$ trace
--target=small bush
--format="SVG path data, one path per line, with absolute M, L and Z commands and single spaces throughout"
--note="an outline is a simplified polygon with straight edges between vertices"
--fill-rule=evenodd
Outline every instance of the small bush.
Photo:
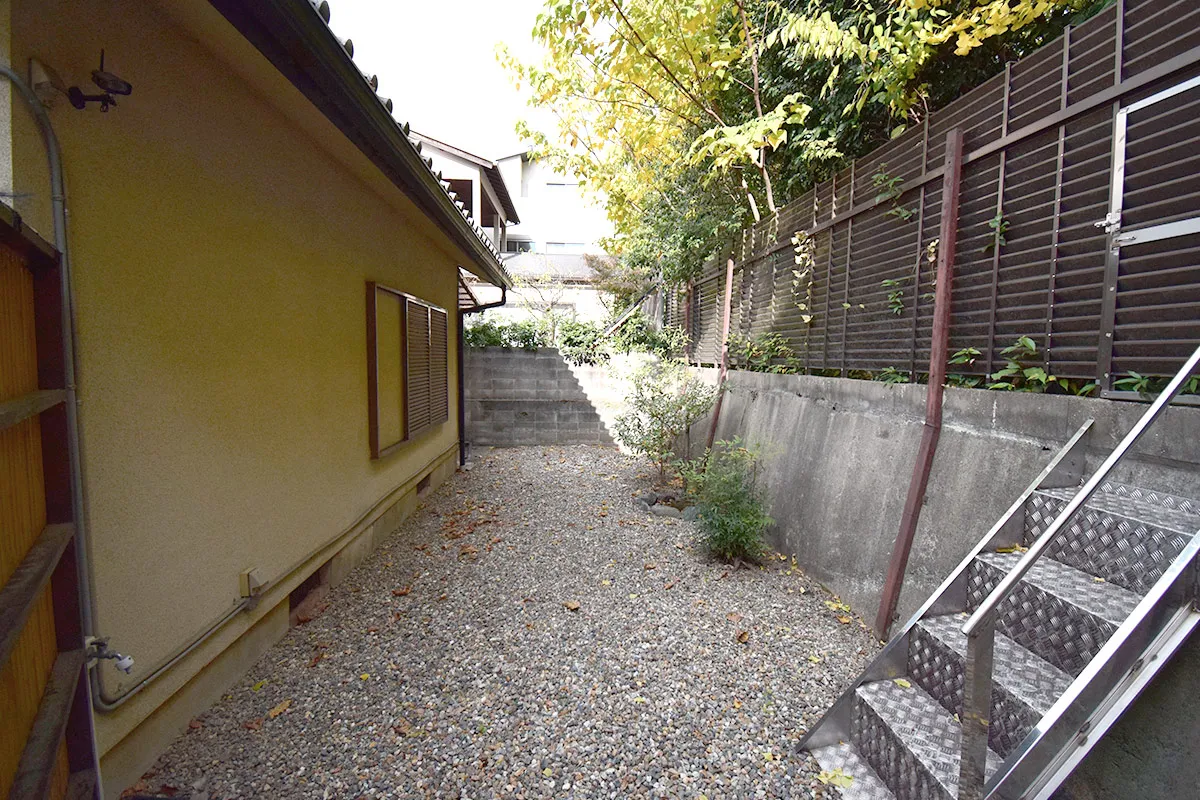
M 686 487 L 696 499 L 699 512 L 698 522 L 711 552 L 725 561 L 757 560 L 765 550 L 764 533 L 773 520 L 767 515 L 765 497 L 758 483 L 758 454 L 735 439 L 730 442 L 720 440 L 704 458 L 685 463 L 682 470 Z
M 730 336 L 729 347 L 732 364 L 738 368 L 749 371 L 782 374 L 793 374 L 799 372 L 800 364 L 786 338 L 776 333 L 764 333 L 751 338 L 734 334 Z
M 608 361 L 610 357 L 604 347 L 603 328 L 597 324 L 570 319 L 562 322 L 558 329 L 558 347 L 564 358 L 569 362 L 576 365 L 587 364 L 594 365 Z
M 464 328 L 464 345 L 468 347 L 515 347 L 527 350 L 535 350 L 540 347 L 550 346 L 549 338 L 543 329 L 535 321 L 529 320 L 498 324 L 486 318 Z
M 463 328 L 464 343 L 465 347 L 474 347 L 479 348 L 492 346 L 497 347 L 504 345 L 504 336 L 498 325 L 488 319 L 483 319 Z
M 623 353 L 638 352 L 645 352 L 664 358 L 674 358 L 681 354 L 687 343 L 686 336 L 680 328 L 671 326 L 655 329 L 649 318 L 639 310 L 631 315 L 618 329 L 612 337 L 612 346 L 615 351 Z
M 627 401 L 628 410 L 617 417 L 615 426 L 618 438 L 630 449 L 651 459 L 658 466 L 660 480 L 664 478 L 667 465 L 673 460 L 673 448 L 679 438 L 688 434 L 691 426 L 708 412 L 716 398 L 716 389 L 700 380 L 680 360 L 645 364 L 633 375 L 633 389 Z

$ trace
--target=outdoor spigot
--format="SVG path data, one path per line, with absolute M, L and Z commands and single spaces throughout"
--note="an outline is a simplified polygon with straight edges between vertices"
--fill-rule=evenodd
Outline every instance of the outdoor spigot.
M 92 637 L 87 640 L 87 656 L 90 661 L 97 661 L 107 659 L 113 660 L 116 668 L 127 674 L 131 674 L 134 664 L 134 659 L 130 656 L 125 655 L 108 647 L 108 638 L 100 639 Z

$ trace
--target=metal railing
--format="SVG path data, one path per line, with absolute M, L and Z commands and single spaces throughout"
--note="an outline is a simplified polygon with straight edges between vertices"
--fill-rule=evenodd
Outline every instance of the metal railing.
M 1168 385 L 1097 470 L 1072 498 L 1049 526 L 974 612 L 962 628 L 967 640 L 959 784 L 959 800 L 983 800 L 986 780 L 985 770 L 989 731 L 996 618 L 1001 604 L 1055 540 L 1077 511 L 1088 501 L 1130 449 L 1163 412 L 1200 363 L 1199 346 Z

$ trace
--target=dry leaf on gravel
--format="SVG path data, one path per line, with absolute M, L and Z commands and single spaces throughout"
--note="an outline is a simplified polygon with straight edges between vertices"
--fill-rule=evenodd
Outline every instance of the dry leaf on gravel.
M 743 615 L 739 613 L 735 612 L 731 612 L 727 615 L 727 619 L 731 622 L 736 623 L 742 619 Z
M 648 562 L 644 566 L 644 570 L 649 571 L 657 569 L 657 564 Z
M 397 597 L 401 597 L 406 596 L 411 592 L 411 586 L 407 586 L 392 590 L 392 595 Z
M 749 640 L 750 635 L 749 631 L 744 630 L 737 633 L 736 637 L 736 641 L 741 644 L 747 644 Z
M 292 705 L 292 699 L 286 699 L 267 712 L 267 718 L 274 719 L 281 715 Z
M 669 590 L 673 588 L 677 583 L 676 579 L 672 578 L 671 580 L 667 582 L 664 586 L 664 590 Z
M 575 612 L 579 610 L 581 606 L 579 602 L 573 600 L 569 600 L 562 603 L 562 605 L 569 611 Z
M 243 722 L 243 727 L 248 730 L 255 731 L 261 730 L 263 723 L 263 718 L 257 718 Z
M 853 621 L 851 617 L 842 615 L 837 617 L 837 621 L 842 624 L 848 624 Z

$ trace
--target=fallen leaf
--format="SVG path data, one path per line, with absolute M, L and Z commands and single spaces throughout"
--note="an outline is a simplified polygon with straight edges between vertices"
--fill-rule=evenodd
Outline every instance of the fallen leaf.
M 733 703 L 733 707 L 736 709 L 741 709 L 743 705 L 742 701 L 738 700 L 734 700 Z
M 647 699 L 641 696 L 633 697 L 633 702 L 637 704 L 644 704 L 649 703 Z
M 325 654 L 322 652 L 317 652 L 313 657 L 308 664 L 309 667 L 315 667 L 321 660 L 325 658 Z
M 370 677 L 369 673 L 363 673 L 359 676 L 361 680 L 365 681 L 369 679 Z
M 840 769 L 835 769 L 831 771 L 823 771 L 817 775 L 817 779 L 824 784 L 845 788 L 851 786 L 853 782 L 853 776 L 846 774 Z
M 644 570 L 649 571 L 657 569 L 657 564 L 648 562 L 644 566 Z
M 664 590 L 670 590 L 676 585 L 677 581 L 673 578 L 667 582 L 664 586 Z
M 894 678 L 893 683 L 901 688 L 908 689 L 912 687 L 911 682 L 903 678 Z
M 638 598 L 638 594 L 636 593 L 630 593 L 629 595 L 629 599 L 636 599 Z
M 736 641 L 741 644 L 747 644 L 749 640 L 750 635 L 749 631 L 744 630 L 737 633 L 736 637 Z
M 392 590 L 392 595 L 397 597 L 401 597 L 406 596 L 411 592 L 411 586 L 407 586 Z
M 849 606 L 839 600 L 835 597 L 833 601 L 825 601 L 825 605 L 831 610 L 841 612 L 850 612 L 851 610 Z
M 605 579 L 601 581 L 601 585 L 606 586 L 610 586 L 612 585 L 612 581 L 608 579 Z
M 372 626 L 367 628 L 366 632 L 369 634 L 373 634 L 378 633 L 379 629 L 379 628 L 375 626 Z
M 263 687 L 267 685 L 268 681 L 266 680 L 261 680 L 253 685 L 251 688 L 252 691 L 256 692 L 260 691 Z
M 188 725 L 189 729 L 194 730 L 198 730 L 203 727 L 203 723 L 198 719 L 191 719 Z
M 550 777 L 554 774 L 551 768 L 545 768 L 542 772 L 542 774 L 546 777 Z
M 744 617 L 740 613 L 734 612 L 730 612 L 727 616 L 727 620 L 731 622 L 736 623 Z
M 267 712 L 267 718 L 274 719 L 281 715 L 289 708 L 292 703 L 292 699 L 286 699 Z
M 257 718 L 243 722 L 243 728 L 253 731 L 260 731 L 263 725 L 263 718 Z
M 1000 553 L 1020 553 L 1025 552 L 1029 549 L 1021 545 L 1014 545 L 1010 546 L 996 548 L 995 552 Z
M 437 597 L 438 602 L 439 601 L 444 601 L 448 599 L 448 595 L 447 593 L 443 593 Z
M 764 751 L 763 756 L 764 761 L 771 762 L 775 760 L 774 754 L 770 751 Z
M 729 576 L 729 572 L 730 571 L 726 570 L 722 572 L 720 576 L 718 576 L 717 580 L 721 580 L 726 578 Z
M 837 617 L 837 621 L 842 624 L 848 624 L 852 622 L 852 618 L 848 616 L 842 615 Z
M 574 600 L 569 600 L 562 603 L 562 605 L 569 611 L 575 612 L 579 610 L 581 606 L 580 603 Z
M 813 663 L 820 663 L 822 659 L 816 655 L 808 655 L 808 660 Z

